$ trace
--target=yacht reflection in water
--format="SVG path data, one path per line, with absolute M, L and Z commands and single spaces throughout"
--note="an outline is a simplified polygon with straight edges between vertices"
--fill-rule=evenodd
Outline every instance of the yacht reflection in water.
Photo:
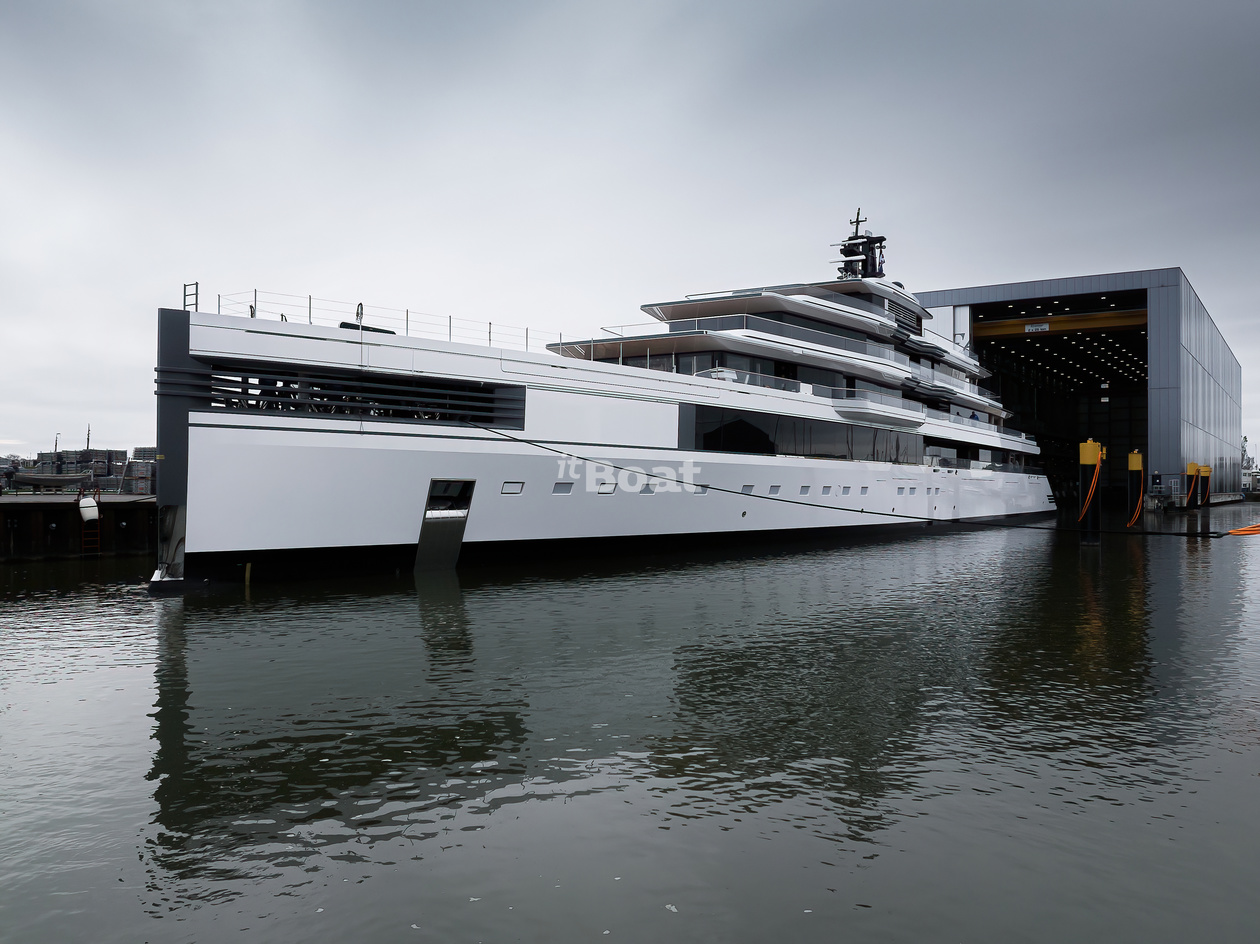
M 933 539 L 657 566 L 649 570 L 542 576 L 445 575 L 421 583 L 263 589 L 250 599 L 219 596 L 162 602 L 154 765 L 157 828 L 147 852 L 158 872 L 178 878 L 182 900 L 211 900 L 237 893 L 232 880 L 265 876 L 300 885 L 330 860 L 391 865 L 461 843 L 508 806 L 520 817 L 538 802 L 622 791 L 609 817 L 636 808 L 635 830 L 700 817 L 750 818 L 773 809 L 814 834 L 852 849 L 875 842 L 892 820 L 924 811 L 910 802 L 991 785 L 992 767 L 1092 764 L 1097 780 L 1112 776 L 1097 760 L 1104 749 L 1157 765 L 1184 731 L 1150 718 L 1157 688 L 1202 683 L 1202 673 L 1153 668 L 1152 647 L 1178 646 L 1184 631 L 1177 598 L 1160 585 L 1187 557 L 1173 541 L 1142 554 L 1117 541 L 1090 562 L 1069 535 L 1029 531 L 989 531 Z
M 524 766 L 503 758 L 518 751 L 526 736 L 520 694 L 509 684 L 488 692 L 473 683 L 473 644 L 457 585 L 427 588 L 418 611 L 415 594 L 343 595 L 255 598 L 247 605 L 210 600 L 170 601 L 162 620 L 155 735 L 158 745 L 149 779 L 157 780 L 158 833 L 153 850 L 157 863 L 183 877 L 242 878 L 259 861 L 275 866 L 300 866 L 324 854 L 353 861 L 374 843 L 404 836 L 414 840 L 435 837 L 443 810 L 473 804 L 488 813 L 498 804 L 486 788 L 525 776 Z M 227 889 L 206 889 L 211 898 Z

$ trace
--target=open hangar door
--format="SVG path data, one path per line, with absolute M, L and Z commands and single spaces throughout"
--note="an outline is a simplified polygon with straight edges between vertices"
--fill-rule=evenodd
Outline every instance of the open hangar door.
M 993 376 L 987 381 L 1011 415 L 1008 426 L 1035 435 L 1042 452 L 1042 461 L 1061 509 L 1077 507 L 1079 444 L 1091 438 L 1107 448 L 1103 485 L 1109 491 L 1123 493 L 1127 480 L 1126 454 L 1134 450 L 1148 455 L 1148 354 L 1146 289 L 1094 294 L 1053 296 L 971 305 L 970 316 L 971 340 L 981 363 Z

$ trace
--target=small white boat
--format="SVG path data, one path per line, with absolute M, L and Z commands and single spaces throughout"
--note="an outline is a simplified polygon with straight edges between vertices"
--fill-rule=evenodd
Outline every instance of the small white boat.
M 17 471 L 14 476 L 14 485 L 26 485 L 43 488 L 77 488 L 88 484 L 91 478 L 91 472 L 77 473 L 43 473 L 27 471 Z

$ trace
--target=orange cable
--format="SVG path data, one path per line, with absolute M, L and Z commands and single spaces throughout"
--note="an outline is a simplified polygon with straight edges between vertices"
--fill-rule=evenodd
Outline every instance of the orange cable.
M 1096 463 L 1094 475 L 1083 507 L 1078 519 L 1078 523 L 1083 519 L 1092 502 L 1098 480 L 1101 467 L 1101 455 Z
M 1144 474 L 1140 489 L 1139 498 L 1134 512 L 1126 527 L 1132 527 L 1137 520 L 1141 513 L 1144 496 Z

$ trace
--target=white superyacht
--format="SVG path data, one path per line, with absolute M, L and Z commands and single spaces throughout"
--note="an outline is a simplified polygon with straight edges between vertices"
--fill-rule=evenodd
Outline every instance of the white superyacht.
M 493 325 L 479 340 L 412 335 L 411 312 L 401 333 L 355 320 L 326 326 L 280 315 L 279 319 L 160 309 L 157 375 L 161 548 L 153 585 L 192 579 L 307 573 L 323 565 L 345 570 L 449 567 L 499 553 L 521 560 L 598 541 L 650 552 L 695 535 L 717 540 L 862 528 L 916 527 L 1053 512 L 1055 505 L 1032 439 L 1003 425 L 1008 413 L 980 383 L 986 373 L 966 346 L 923 330 L 932 315 L 883 271 L 885 238 L 859 231 L 860 212 L 832 280 L 716 293 L 642 306 L 654 324 L 606 330 L 601 338 L 561 341 L 523 352 L 495 342 Z

